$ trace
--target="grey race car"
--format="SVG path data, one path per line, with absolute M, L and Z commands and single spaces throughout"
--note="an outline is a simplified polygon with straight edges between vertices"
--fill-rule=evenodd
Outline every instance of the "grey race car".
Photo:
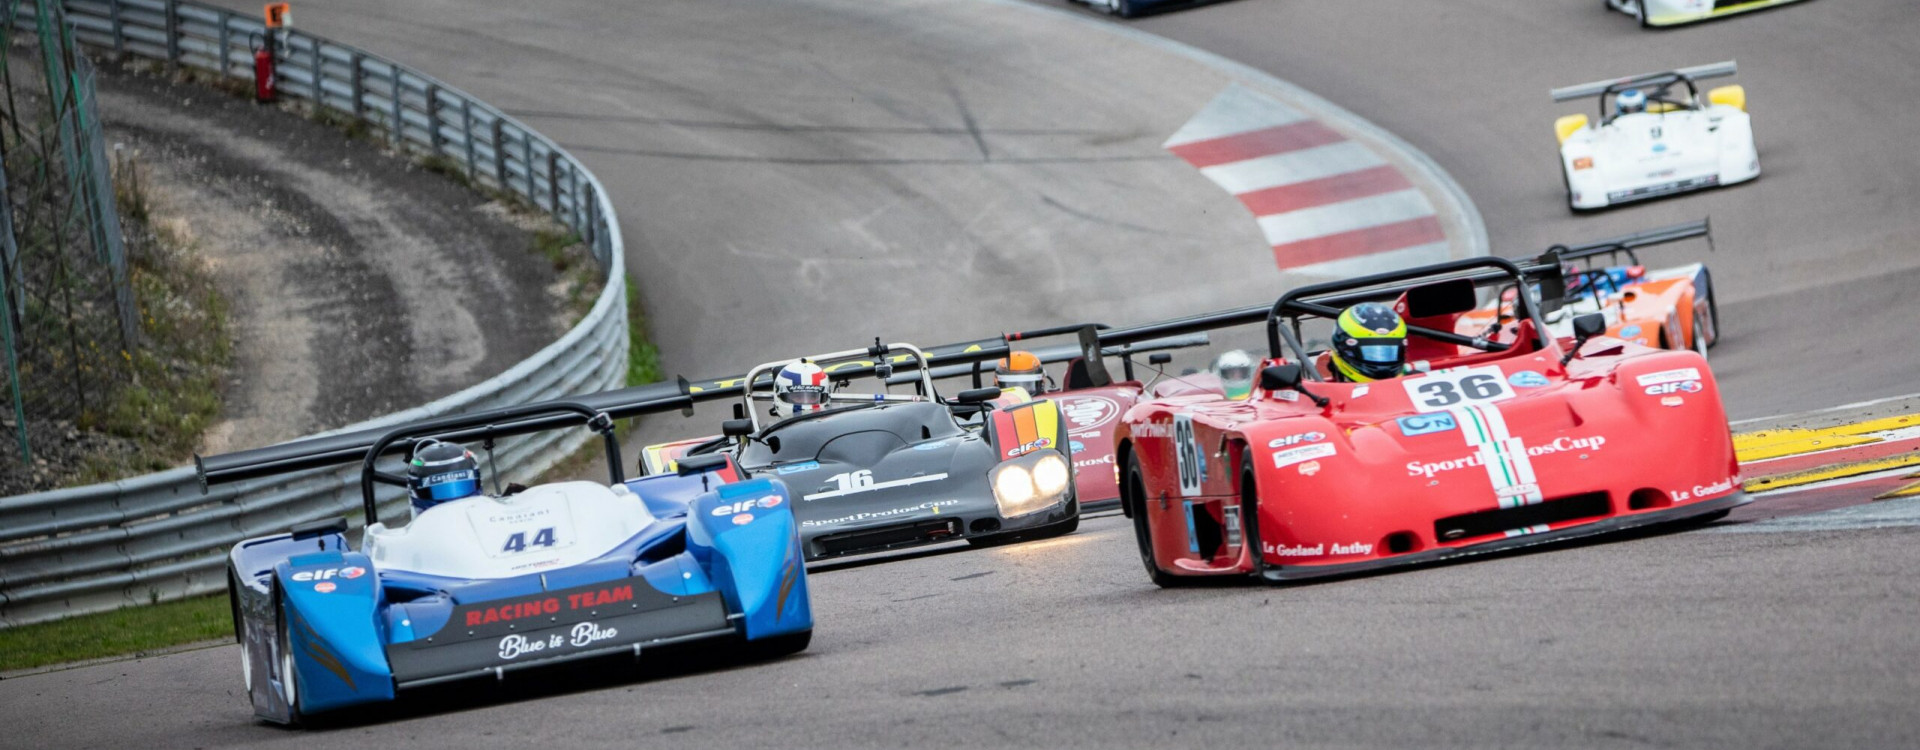
M 1078 528 L 1079 510 L 1065 427 L 1055 402 L 1026 400 L 991 388 L 968 390 L 949 401 L 937 394 L 924 352 L 908 343 L 869 347 L 807 358 L 825 368 L 833 387 L 824 410 L 776 420 L 770 413 L 772 375 L 791 360 L 766 363 L 719 388 L 697 389 L 694 399 L 737 394 L 741 402 L 719 436 L 652 445 L 643 452 L 642 468 L 649 473 L 672 472 L 677 464 L 724 452 L 750 475 L 777 477 L 793 489 L 803 548 L 808 561 L 960 540 L 983 544 L 1059 536 Z M 886 379 L 909 368 L 918 373 L 910 393 L 886 393 Z M 855 376 L 877 383 L 881 393 L 855 393 L 846 389 Z

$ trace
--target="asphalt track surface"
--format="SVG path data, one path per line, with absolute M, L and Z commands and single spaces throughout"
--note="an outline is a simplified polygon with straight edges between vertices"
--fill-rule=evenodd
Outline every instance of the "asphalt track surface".
M 818 627 L 810 650 L 773 664 L 689 671 L 663 658 L 584 676 L 435 695 L 310 735 L 250 723 L 231 646 L 0 681 L 0 713 L 20 746 L 383 744 L 442 747 L 514 745 L 910 746 L 1621 747 L 1910 747 L 1920 742 L 1920 645 L 1914 641 L 1920 532 L 1909 526 L 1739 533 L 1672 532 L 1309 586 L 1158 591 L 1144 579 L 1124 519 L 1104 516 L 1059 541 L 988 550 L 934 550 L 870 564 L 820 566 L 811 575 Z M 1368 3 L 1287 1 L 1222 3 L 1137 24 L 1280 74 L 1386 127 L 1431 153 L 1476 198 L 1499 250 L 1516 255 L 1546 244 L 1713 214 L 1722 251 L 1712 257 L 1730 337 L 1714 354 L 1736 415 L 1756 416 L 1904 391 L 1912 350 L 1892 334 L 1920 303 L 1898 294 L 1912 282 L 1916 169 L 1910 120 L 1917 30 L 1909 3 L 1826 0 L 1688 30 L 1644 35 L 1592 3 Z M 1547 86 L 1739 56 L 1756 115 L 1765 176 L 1746 187 L 1576 219 L 1565 216 L 1554 170 Z M 521 11 L 344 4 L 367 17 L 323 32 L 383 50 L 369 35 L 435 41 L 448 31 L 399 28 L 420 21 L 483 25 Z M 873 17 L 836 5 L 814 20 L 743 12 L 737 4 L 707 2 L 700 12 L 737 12 L 740 28 L 777 29 L 789 50 L 862 37 Z M 467 43 L 468 73 L 551 55 L 593 57 L 539 28 Z M 608 26 L 645 7 L 567 5 L 538 13 L 546 24 Z M 656 318 L 656 325 L 742 331 L 722 345 L 746 351 L 768 340 L 752 327 Z M 492 99 L 495 93 L 455 74 L 457 56 L 412 60 Z M 725 199 L 692 195 L 675 207 L 700 217 Z M 650 244 L 673 224 L 642 223 Z M 1831 503 L 1858 500 L 1841 488 Z

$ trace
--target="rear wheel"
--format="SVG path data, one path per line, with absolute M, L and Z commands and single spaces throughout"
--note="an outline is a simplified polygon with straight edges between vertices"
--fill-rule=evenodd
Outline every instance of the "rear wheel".
M 1250 574 L 1257 579 L 1261 578 L 1265 565 L 1258 521 L 1259 498 L 1255 482 L 1255 475 L 1251 451 L 1243 451 L 1242 476 L 1240 491 L 1240 507 L 1245 547 L 1249 550 L 1252 563 Z
M 1148 511 L 1148 497 L 1137 453 L 1129 456 L 1123 502 L 1132 503 L 1132 518 L 1141 559 L 1150 580 L 1159 587 L 1172 588 L 1193 585 L 1194 579 L 1173 575 L 1163 570 L 1156 561 Z

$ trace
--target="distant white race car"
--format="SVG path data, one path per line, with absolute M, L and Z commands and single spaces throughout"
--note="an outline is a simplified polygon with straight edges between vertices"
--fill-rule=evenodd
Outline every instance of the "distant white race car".
M 1797 0 L 1604 0 L 1607 7 L 1638 18 L 1643 27 L 1669 26 L 1689 23 L 1786 4 Z
M 1554 101 L 1599 97 L 1600 120 L 1591 122 L 1586 114 L 1563 115 L 1555 122 L 1569 204 L 1574 211 L 1588 210 L 1747 181 L 1759 176 L 1759 165 L 1743 86 L 1731 85 L 1711 89 L 1703 99 L 1695 86 L 1698 80 L 1735 75 L 1735 62 L 1726 62 L 1551 90 Z

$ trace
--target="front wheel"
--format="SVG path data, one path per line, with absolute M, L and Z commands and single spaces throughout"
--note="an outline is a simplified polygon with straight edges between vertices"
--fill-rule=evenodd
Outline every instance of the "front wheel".
M 276 586 L 273 607 L 276 621 L 275 662 L 287 709 L 287 724 L 296 725 L 301 724 L 302 714 L 300 707 L 297 669 L 290 634 L 291 624 Z
M 1132 504 L 1132 518 L 1141 559 L 1150 580 L 1156 585 L 1163 588 L 1173 588 L 1193 585 L 1194 579 L 1170 574 L 1161 568 L 1157 562 L 1153 547 L 1153 541 L 1148 511 L 1149 501 L 1137 452 L 1129 456 L 1125 484 L 1123 488 L 1123 502 Z

